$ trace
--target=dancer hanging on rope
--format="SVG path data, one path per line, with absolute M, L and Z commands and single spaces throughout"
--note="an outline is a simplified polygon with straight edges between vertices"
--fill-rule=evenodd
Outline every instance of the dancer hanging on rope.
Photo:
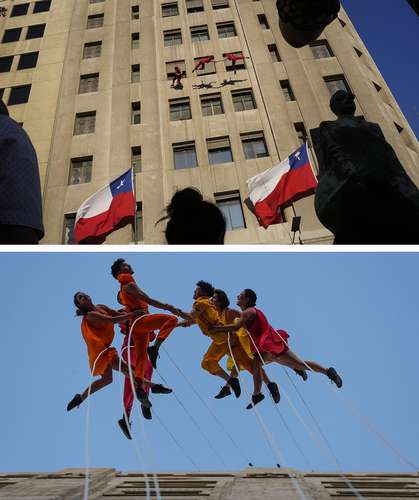
M 214 304 L 220 317 L 221 322 L 225 325 L 233 323 L 236 319 L 240 317 L 240 312 L 235 309 L 229 308 L 230 302 L 224 290 L 216 289 L 212 298 Z M 232 353 L 240 351 L 240 359 L 246 356 L 249 360 L 253 360 L 253 354 L 250 343 L 249 334 L 245 328 L 241 328 L 234 332 L 230 332 L 230 345 Z M 270 381 L 262 366 L 261 368 L 262 378 L 269 390 L 275 403 L 280 402 L 280 394 L 278 386 L 275 382 Z M 230 377 L 238 377 L 238 373 L 235 365 L 235 361 L 240 370 L 247 369 L 253 375 L 253 369 L 249 370 L 250 364 L 245 365 L 241 364 L 235 359 L 233 360 L 229 349 L 227 363 L 227 368 L 230 372 Z M 225 384 L 214 398 L 221 399 L 231 394 L 229 385 Z
M 125 414 L 123 414 L 121 419 L 117 421 L 123 433 L 128 439 L 132 439 L 131 434 L 131 424 L 130 419 L 134 398 L 130 377 L 126 376 L 124 381 L 123 400 L 126 415 L 128 420 L 125 419 Z M 121 347 L 121 357 L 127 365 L 129 361 L 135 370 L 136 358 L 135 348 L 132 339 L 130 348 L 128 348 L 129 321 L 127 320 L 119 323 L 120 330 L 124 337 L 123 343 Z M 147 361 L 144 374 L 145 379 L 152 380 L 153 368 L 150 361 L 148 359 Z M 147 406 L 141 405 L 141 410 L 144 418 L 148 420 L 152 419 L 151 409 Z M 143 389 L 146 393 L 148 395 L 150 387 L 143 383 Z M 150 334 L 150 340 L 154 340 L 156 335 L 152 332 Z M 125 308 L 117 311 L 120 313 L 126 313 L 127 309 Z M 118 292 L 118 302 L 121 303 L 120 292 Z
M 203 70 L 205 69 L 205 65 L 210 63 L 214 61 L 214 57 L 212 54 L 211 56 L 207 56 L 199 59 L 192 72 L 193 73 L 198 70 Z
M 223 60 L 227 60 L 231 62 L 232 62 L 232 66 L 235 76 L 237 71 L 236 66 L 237 61 L 247 59 L 249 59 L 249 57 L 245 56 L 244 57 L 242 53 L 224 53 L 223 56 Z
M 96 380 L 91 384 L 90 391 L 90 395 L 108 385 L 112 383 L 113 378 L 112 373 L 113 369 L 119 371 L 119 360 L 117 352 L 115 348 L 111 347 L 114 337 L 114 324 L 131 319 L 141 313 L 135 310 L 125 314 L 119 314 L 115 311 L 102 304 L 94 305 L 88 295 L 82 292 L 77 292 L 74 297 L 74 303 L 77 309 L 76 315 L 84 317 L 81 324 L 82 335 L 87 345 L 90 367 L 93 376 L 101 376 L 100 380 Z M 67 406 L 67 412 L 78 406 L 86 399 L 89 393 L 89 388 L 88 386 L 82 394 L 76 394 Z M 124 375 L 128 375 L 128 368 L 124 361 L 121 365 L 121 370 Z
M 275 330 L 269 323 L 265 315 L 256 306 L 257 297 L 255 292 L 250 289 L 246 289 L 237 296 L 237 304 L 243 312 L 235 323 L 224 326 L 215 326 L 210 332 L 214 334 L 229 331 L 236 331 L 243 327 L 247 329 L 250 335 L 252 346 L 252 350 L 255 354 L 253 359 L 254 377 L 254 392 L 252 396 L 252 402 L 249 406 L 255 405 L 264 399 L 264 395 L 261 392 L 262 378 L 260 369 L 264 362 L 272 361 L 300 371 L 305 371 L 308 367 L 312 370 L 326 375 L 338 388 L 342 387 L 342 380 L 333 367 L 327 369 L 316 362 L 312 361 L 303 361 L 288 347 L 287 340 L 289 336 L 284 330 Z M 258 354 L 258 351 L 263 359 L 263 363 Z
M 144 377 L 148 354 L 151 363 L 155 369 L 160 346 L 177 325 L 177 320 L 176 316 L 164 314 L 149 314 L 148 306 L 150 305 L 160 309 L 167 310 L 175 314 L 179 311 L 169 304 L 164 304 L 150 297 L 138 287 L 133 277 L 134 272 L 130 265 L 123 259 L 117 259 L 113 264 L 111 268 L 112 276 L 121 284 L 120 293 L 121 303 L 130 311 L 138 309 L 142 311 L 141 319 L 136 322 L 132 332 L 132 337 L 136 353 L 135 380 L 137 384 L 136 391 L 137 397 L 142 405 L 151 407 L 151 404 L 146 393 L 143 388 L 143 382 L 147 383 Z M 161 393 L 166 394 L 173 391 L 160 384 L 154 384 L 151 389 L 153 393 Z M 159 332 L 154 345 L 149 347 L 150 338 L 149 333 L 157 329 Z
M 183 74 L 182 70 L 177 66 L 175 66 L 174 69 L 174 75 L 172 81 L 171 87 L 173 88 L 177 86 L 182 86 L 181 79 L 182 81 Z
M 199 281 L 196 286 L 193 297 L 194 299 L 193 310 L 189 313 L 178 310 L 178 314 L 187 321 L 181 323 L 177 326 L 190 326 L 195 323 L 197 324 L 203 334 L 211 338 L 212 342 L 209 348 L 202 359 L 201 367 L 212 375 L 220 377 L 224 379 L 233 391 L 237 399 L 241 393 L 240 383 L 237 377 L 232 377 L 219 365 L 219 361 L 229 353 L 228 338 L 227 333 L 221 333 L 211 334 L 210 329 L 218 325 L 222 325 L 221 319 L 211 298 L 214 294 L 214 288 L 210 283 L 203 281 Z M 252 371 L 252 361 L 241 347 L 236 346 L 232 348 L 236 361 L 248 371 Z

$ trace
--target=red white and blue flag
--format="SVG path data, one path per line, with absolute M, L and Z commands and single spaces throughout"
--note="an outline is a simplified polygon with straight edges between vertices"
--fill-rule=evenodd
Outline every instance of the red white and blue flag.
M 88 244 L 99 244 L 104 242 L 108 234 L 130 223 L 134 222 L 135 214 L 135 197 L 133 187 L 133 171 L 132 168 L 106 186 L 95 193 L 82 203 L 77 212 L 74 229 L 74 237 L 77 244 L 83 243 Z
M 317 186 L 317 180 L 314 174 L 308 154 L 307 143 L 304 143 L 300 148 L 277 165 L 247 180 L 250 201 L 252 202 L 254 212 L 259 222 L 265 229 L 270 225 L 282 222 L 282 218 L 280 208 L 290 203 L 303 195 L 313 191 Z

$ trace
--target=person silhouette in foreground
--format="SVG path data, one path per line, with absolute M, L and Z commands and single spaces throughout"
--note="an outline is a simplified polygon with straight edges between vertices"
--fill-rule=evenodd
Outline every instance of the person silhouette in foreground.
M 90 395 L 99 390 L 112 383 L 113 379 L 112 374 L 113 370 L 119 371 L 119 358 L 116 349 L 111 346 L 114 338 L 114 324 L 128 320 L 133 317 L 138 315 L 139 311 L 133 311 L 128 313 L 120 314 L 106 306 L 101 304 L 94 305 L 90 297 L 86 294 L 82 292 L 77 292 L 74 296 L 74 303 L 77 309 L 76 314 L 82 317 L 81 329 L 83 337 L 86 343 L 88 352 L 90 369 L 93 376 L 100 376 L 101 378 L 92 382 L 90 389 Z M 67 406 L 67 411 L 71 410 L 82 403 L 89 396 L 89 388 L 88 386 L 82 394 L 76 394 Z M 124 375 L 128 377 L 128 368 L 125 362 L 121 362 L 121 370 Z
M 340 9 L 340 4 L 339 0 L 277 0 L 276 5 L 279 17 L 279 27 L 284 38 L 290 45 L 296 48 L 302 47 L 314 41 L 320 36 L 322 32 L 337 16 Z
M 312 361 L 304 361 L 297 356 L 288 346 L 287 340 L 289 336 L 284 330 L 276 330 L 271 326 L 263 312 L 256 307 L 257 295 L 252 289 L 245 289 L 237 296 L 237 304 L 242 311 L 236 322 L 228 325 L 214 327 L 209 330 L 210 334 L 215 334 L 228 331 L 237 331 L 241 328 L 246 328 L 250 335 L 252 351 L 254 353 L 253 362 L 253 368 L 254 390 L 251 403 L 246 407 L 249 409 L 263 400 L 265 396 L 261 393 L 262 379 L 262 374 L 261 369 L 266 362 L 275 362 L 301 372 L 304 372 L 309 369 L 326 375 L 339 389 L 342 385 L 342 380 L 333 367 L 327 369 L 316 362 Z M 303 373 L 298 373 L 304 378 Z
M 405 171 L 391 146 L 386 140 L 379 126 L 354 116 L 356 108 L 354 94 L 339 89 L 330 99 L 330 108 L 337 117 L 336 121 L 323 121 L 318 128 L 310 131 L 319 165 L 318 185 L 315 195 L 315 207 L 318 218 L 335 236 L 334 244 L 394 244 L 419 243 L 419 191 Z
M 203 200 L 201 193 L 196 188 L 188 187 L 175 193 L 166 209 L 167 215 L 158 221 L 168 220 L 165 232 L 166 239 L 168 244 L 223 244 L 226 230 L 226 221 L 220 209 L 214 204 Z
M 10 117 L 6 106 L 0 98 L 0 244 L 36 244 L 44 235 L 42 216 L 42 203 L 39 171 L 36 153 L 29 137 L 21 125 Z

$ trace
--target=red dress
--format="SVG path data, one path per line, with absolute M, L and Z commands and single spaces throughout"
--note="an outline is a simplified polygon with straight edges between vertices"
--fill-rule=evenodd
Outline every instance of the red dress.
M 289 349 L 286 342 L 289 336 L 285 330 L 275 330 L 269 323 L 263 312 L 256 308 L 253 308 L 255 312 L 255 316 L 246 323 L 246 327 L 250 334 L 250 335 L 254 342 L 251 343 L 252 352 L 256 352 L 255 344 L 259 352 L 267 352 L 276 356 L 286 352 Z

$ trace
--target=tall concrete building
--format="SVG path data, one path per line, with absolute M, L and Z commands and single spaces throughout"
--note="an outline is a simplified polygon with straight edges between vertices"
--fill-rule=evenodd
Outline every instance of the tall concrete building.
M 305 473 L 289 469 L 266 469 L 252 468 L 237 472 L 158 473 L 158 480 L 161 500 L 200 500 L 204 499 L 211 500 L 296 500 L 301 498 L 296 488 L 300 488 L 306 500 L 331 500 L 337 498 L 371 498 L 378 500 L 389 499 L 419 498 L 419 478 L 417 473 L 345 473 L 344 478 L 340 474 L 315 472 Z M 82 500 L 84 491 L 84 469 L 65 469 L 54 473 L 0 473 L 0 500 Z M 139 499 L 147 497 L 144 476 L 141 472 L 121 473 L 111 469 L 92 469 L 89 490 L 89 498 L 99 500 Z M 149 498 L 158 499 L 152 477 L 148 476 L 150 491 Z
M 196 186 L 207 199 L 217 203 L 226 216 L 228 227 L 226 243 L 289 243 L 292 216 L 301 215 L 301 239 L 306 243 L 332 242 L 331 235 L 316 219 L 311 195 L 284 210 L 285 222 L 264 230 L 243 203 L 247 195 L 246 180 L 274 165 L 294 151 L 320 121 L 334 118 L 328 105 L 331 92 L 341 88 L 350 88 L 357 95 L 357 114 L 378 123 L 414 182 L 419 185 L 419 150 L 417 140 L 369 53 L 343 9 L 316 43 L 298 50 L 289 46 L 280 35 L 275 0 L 3 0 L 0 5 L 7 8 L 7 17 L 0 17 L 0 90 L 13 118 L 22 123 L 34 143 L 39 159 L 44 202 L 45 244 L 71 242 L 75 212 L 85 199 L 134 165 L 137 206 L 137 230 L 135 236 L 130 226 L 113 233 L 107 241 L 111 243 L 164 243 L 164 223 L 155 225 L 175 191 L 186 186 Z M 247 57 L 238 62 L 236 75 L 230 62 L 224 59 L 224 53 L 236 53 Z M 216 60 L 193 74 L 196 59 L 213 55 Z M 186 72 L 181 85 L 171 86 L 175 66 Z

